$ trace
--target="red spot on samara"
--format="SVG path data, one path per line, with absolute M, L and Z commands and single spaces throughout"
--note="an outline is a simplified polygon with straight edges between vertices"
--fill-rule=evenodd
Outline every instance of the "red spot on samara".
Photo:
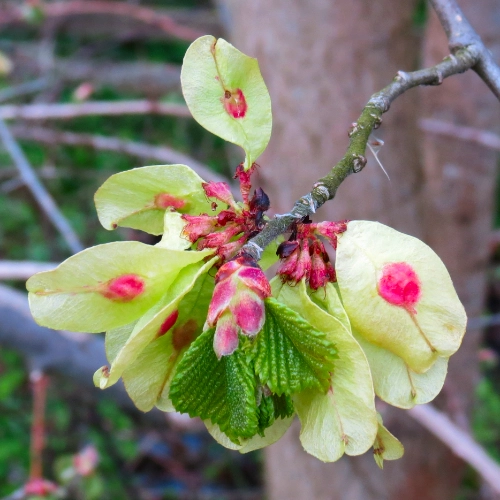
M 421 288 L 420 281 L 417 274 L 410 265 L 404 262 L 387 264 L 383 267 L 381 279 L 379 279 L 378 290 L 380 296 L 391 304 L 404 308 L 413 314 L 416 314 L 415 306 L 419 300 L 421 295 Z
M 160 327 L 160 328 L 157 335 L 158 337 L 164 335 L 176 322 L 178 318 L 179 313 L 178 310 L 176 310 L 170 314 L 164 321 Z
M 240 88 L 232 91 L 226 90 L 223 99 L 224 107 L 227 113 L 234 118 L 244 118 L 246 114 L 248 107 L 246 100 L 243 93 Z
M 186 205 L 186 201 L 167 193 L 159 193 L 155 198 L 154 202 L 156 207 L 161 209 L 165 209 L 170 207 L 176 209 L 181 209 Z
M 134 274 L 126 274 L 113 279 L 105 284 L 100 291 L 105 298 L 119 302 L 129 302 L 144 292 L 145 284 L 144 280 L 140 277 Z

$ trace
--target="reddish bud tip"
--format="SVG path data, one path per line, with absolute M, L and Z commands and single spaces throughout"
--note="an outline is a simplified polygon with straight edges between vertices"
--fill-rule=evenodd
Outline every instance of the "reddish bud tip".
M 279 245 L 277 249 L 276 254 L 280 259 L 285 259 L 291 256 L 293 252 L 295 252 L 299 247 L 299 242 L 297 241 L 284 241 Z
M 269 283 L 264 273 L 260 268 L 250 267 L 243 267 L 237 274 L 238 277 L 244 284 L 247 287 L 257 294 L 258 294 L 261 299 L 271 296 L 271 288 Z
M 238 328 L 231 314 L 226 312 L 218 321 L 214 338 L 214 351 L 219 359 L 223 356 L 231 355 L 237 348 L 239 343 L 238 334 Z
M 234 206 L 236 203 L 230 189 L 229 185 L 225 182 L 214 182 L 212 181 L 207 183 L 203 183 L 202 186 L 208 198 L 215 198 L 227 204 L 227 205 Z
M 202 214 L 198 216 L 193 216 L 185 214 L 181 216 L 183 220 L 188 221 L 182 232 L 183 235 L 193 243 L 203 236 L 207 235 L 213 231 L 217 225 L 217 221 L 216 217 L 209 216 L 208 214 Z
M 177 209 L 181 209 L 186 205 L 186 201 L 167 193 L 161 193 L 156 196 L 154 202 L 156 207 L 162 209 L 172 208 Z
M 244 118 L 248 108 L 244 95 L 240 88 L 232 91 L 226 90 L 223 98 L 224 107 L 227 113 L 234 118 Z
M 190 319 L 183 325 L 179 326 L 174 329 L 172 337 L 172 344 L 175 350 L 179 351 L 191 344 L 195 337 L 198 327 L 197 323 L 194 319 Z
M 209 326 L 214 326 L 217 322 L 220 315 L 227 309 L 232 298 L 236 291 L 236 287 L 232 280 L 222 280 L 221 282 L 217 283 L 209 307 L 207 318 L 207 322 Z
M 378 292 L 381 297 L 391 304 L 407 309 L 411 313 L 415 314 L 416 311 L 414 307 L 419 300 L 421 295 L 421 288 L 420 281 L 417 274 L 409 264 L 405 262 L 399 262 L 385 265 L 382 270 L 382 274 L 378 284 Z
M 174 326 L 178 318 L 179 312 L 178 310 L 175 310 L 166 318 L 160 327 L 160 328 L 157 335 L 158 337 L 163 335 Z
M 145 283 L 142 278 L 134 274 L 126 274 L 113 279 L 106 283 L 100 291 L 103 296 L 111 300 L 121 302 L 128 302 L 134 299 L 145 291 Z
M 257 188 L 255 191 L 253 196 L 249 203 L 250 210 L 255 211 L 259 211 L 263 212 L 267 211 L 270 207 L 270 201 L 268 196 L 261 188 Z
M 333 222 L 327 221 L 316 224 L 315 231 L 322 236 L 328 239 L 334 248 L 336 249 L 337 243 L 337 235 L 342 233 L 346 231 L 348 222 L 346 219 L 345 221 Z
M 231 304 L 231 311 L 235 319 L 236 323 L 241 329 L 244 334 L 250 336 L 254 336 L 258 334 L 263 327 L 265 316 L 264 302 L 257 294 L 250 291 L 238 293 L 238 300 Z

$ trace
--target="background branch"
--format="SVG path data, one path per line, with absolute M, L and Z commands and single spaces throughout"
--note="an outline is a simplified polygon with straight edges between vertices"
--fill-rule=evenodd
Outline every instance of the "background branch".
M 21 105 L 4 105 L 0 106 L 0 119 L 19 119 L 34 120 L 57 119 L 69 119 L 82 116 L 97 115 L 107 116 L 112 115 L 153 114 L 182 117 L 192 117 L 186 105 L 144 100 L 136 100 L 134 101 L 119 101 L 115 102 L 101 101 L 87 102 L 75 104 L 49 104 L 45 103 Z
M 471 127 L 456 125 L 452 123 L 435 119 L 430 118 L 419 120 L 419 127 L 426 132 L 475 143 L 500 152 L 500 136 L 492 132 Z
M 429 404 L 424 405 L 418 405 L 408 411 L 408 414 L 422 425 L 428 430 L 438 439 L 448 446 L 453 452 L 456 455 L 462 459 L 477 471 L 482 478 L 490 485 L 495 492 L 500 495 L 500 467 L 472 437 L 454 424 L 449 417 Z
M 99 150 L 104 150 L 127 154 L 133 156 L 144 159 L 154 160 L 168 164 L 183 164 L 187 165 L 197 172 L 201 177 L 207 181 L 227 181 L 227 178 L 216 173 L 207 166 L 201 163 L 189 156 L 165 146 L 157 146 L 145 143 L 126 141 L 113 137 L 79 133 L 66 132 L 39 127 L 29 127 L 21 125 L 16 125 L 11 127 L 12 134 L 18 138 L 32 140 L 50 145 L 59 144 L 82 146 L 87 146 Z
M 454 54 L 459 50 L 465 48 L 473 48 L 478 54 L 478 59 L 476 64 L 472 68 L 488 86 L 498 99 L 500 99 L 500 69 L 493 59 L 492 55 L 479 36 L 470 24 L 455 0 L 429 0 L 433 7 L 447 36 L 449 43 L 450 52 Z
M 169 16 L 148 7 L 126 3 L 102 0 L 72 0 L 74 1 L 53 2 L 47 3 L 39 1 L 33 6 L 40 11 L 42 15 L 48 18 L 58 18 L 79 15 L 95 14 L 128 17 L 140 22 L 160 29 L 169 35 L 187 41 L 192 41 L 204 34 L 192 28 L 180 25 Z M 9 10 L 0 16 L 0 24 L 5 23 L 10 23 L 16 21 L 25 21 L 26 17 L 22 7 L 15 10 Z
M 75 232 L 56 204 L 54 200 L 39 180 L 25 155 L 8 128 L 4 121 L 0 118 L 0 138 L 20 173 L 21 178 L 29 189 L 40 206 L 64 239 L 72 252 L 76 253 L 80 251 L 84 248 Z
M 347 151 L 344 156 L 332 169 L 329 174 L 317 181 L 313 186 L 312 191 L 295 202 L 291 212 L 283 215 L 278 215 L 264 227 L 262 231 L 241 249 L 259 261 L 262 250 L 280 235 L 287 231 L 293 222 L 313 213 L 328 200 L 333 199 L 339 186 L 350 174 L 360 172 L 366 164 L 365 152 L 367 143 L 372 131 L 382 123 L 382 114 L 388 111 L 393 101 L 409 89 L 422 85 L 440 85 L 445 78 L 465 71 L 473 67 L 477 62 L 479 56 L 473 46 L 465 49 L 461 49 L 435 66 L 408 73 L 399 71 L 393 81 L 382 90 L 372 95 L 356 123 L 353 124 L 349 133 L 350 141 Z

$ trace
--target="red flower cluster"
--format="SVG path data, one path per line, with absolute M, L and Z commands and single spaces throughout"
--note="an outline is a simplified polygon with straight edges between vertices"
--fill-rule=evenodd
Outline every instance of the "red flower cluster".
M 283 282 L 295 284 L 305 278 L 312 290 L 316 290 L 324 286 L 329 282 L 336 282 L 335 272 L 323 243 L 317 236 L 325 237 L 336 249 L 337 241 L 337 235 L 347 230 L 347 221 L 340 222 L 328 222 L 314 223 L 306 222 L 298 223 L 292 233 L 290 240 L 281 243 L 277 250 L 277 254 L 281 260 L 281 264 L 277 271 Z
M 227 183 L 223 182 L 211 182 L 202 184 L 207 197 L 221 201 L 229 207 L 215 216 L 209 216 L 207 213 L 195 216 L 185 214 L 181 216 L 187 223 L 182 234 L 193 243 L 198 241 L 197 249 L 215 248 L 222 262 L 226 261 L 234 257 L 243 245 L 260 231 L 264 224 L 263 215 L 269 208 L 269 199 L 262 189 L 256 188 L 253 197 L 249 200 L 249 194 L 251 187 L 250 177 L 255 169 L 255 164 L 246 173 L 239 164 L 235 177 L 239 179 L 243 203 L 236 203 Z
M 252 258 L 245 253 L 224 264 L 219 270 L 215 277 L 216 285 L 208 313 L 207 324 L 210 328 L 216 325 L 214 341 L 214 349 L 218 357 L 232 354 L 238 346 L 239 341 L 238 337 L 239 331 L 245 335 L 253 337 L 262 329 L 265 318 L 265 312 L 264 299 L 271 295 L 270 285 L 263 272 Z

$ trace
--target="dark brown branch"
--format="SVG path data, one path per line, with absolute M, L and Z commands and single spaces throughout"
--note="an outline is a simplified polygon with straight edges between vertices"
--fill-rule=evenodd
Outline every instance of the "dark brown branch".
M 39 127 L 29 127 L 22 125 L 16 125 L 11 127 L 12 133 L 18 138 L 32 140 L 46 144 L 61 144 L 82 146 L 86 146 L 100 150 L 112 151 L 126 154 L 147 160 L 153 160 L 168 164 L 186 164 L 199 174 L 204 180 L 218 182 L 227 180 L 226 178 L 215 173 L 208 166 L 204 165 L 191 157 L 165 146 L 157 146 L 149 144 L 122 140 L 114 137 L 79 133 L 66 132 Z
M 19 119 L 34 120 L 57 119 L 69 119 L 82 116 L 97 115 L 119 115 L 142 114 L 154 114 L 181 117 L 190 117 L 191 115 L 188 109 L 185 105 L 158 102 L 154 101 L 140 100 L 134 101 L 119 101 L 115 102 L 99 101 L 92 101 L 76 104 L 45 104 L 11 105 L 4 105 L 0 106 L 0 119 Z

